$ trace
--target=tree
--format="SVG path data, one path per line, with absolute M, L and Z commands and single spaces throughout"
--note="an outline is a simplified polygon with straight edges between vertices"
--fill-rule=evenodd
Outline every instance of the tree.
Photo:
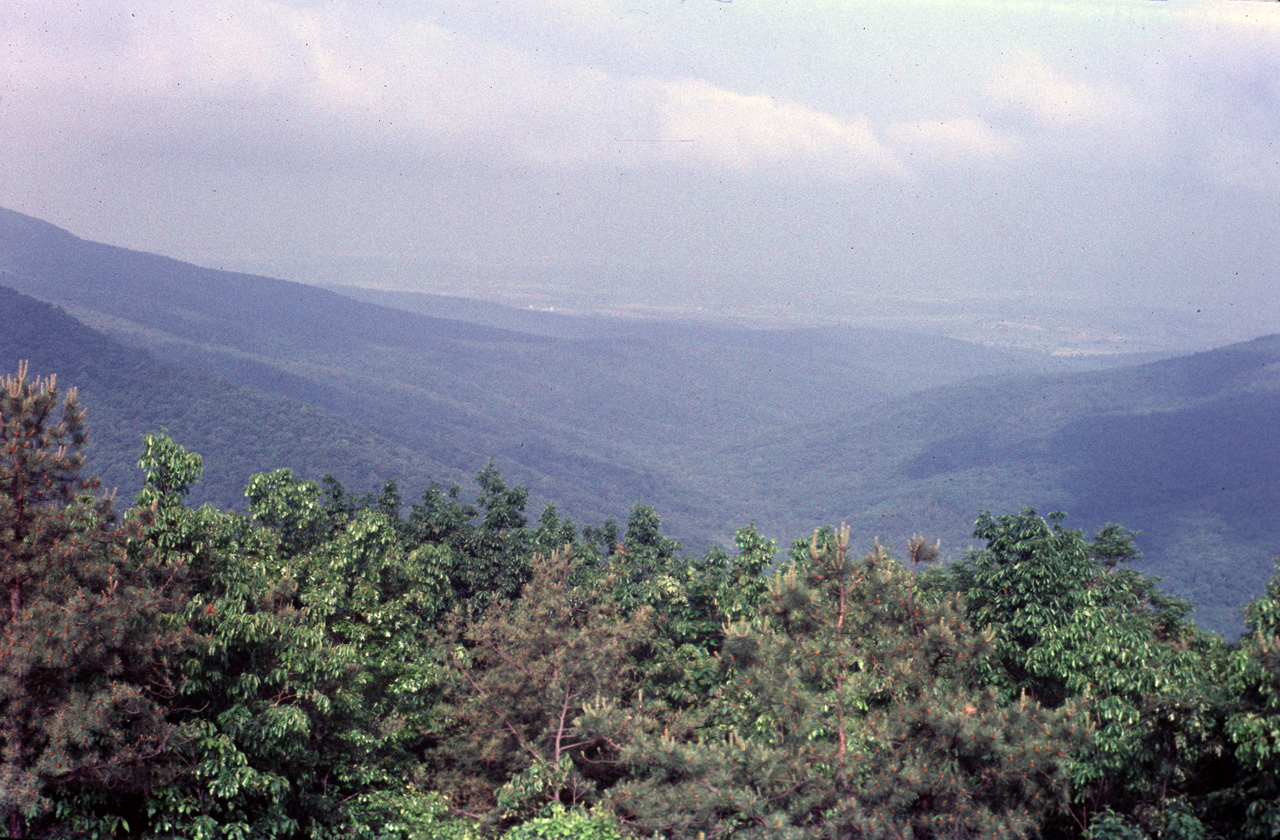
M 461 502 L 461 488 L 455 485 L 447 491 L 435 483 L 425 491 L 421 502 L 413 505 L 403 529 L 408 546 L 433 544 L 445 547 L 453 553 L 453 567 L 450 577 L 456 599 L 477 613 L 494 600 L 513 600 L 528 579 L 532 539 L 524 513 L 529 491 L 522 485 L 508 486 L 494 462 L 489 462 L 476 477 L 481 490 L 475 505 Z M 562 526 L 545 519 L 540 524 L 544 538 Z M 481 522 L 477 525 L 473 521 L 478 515 Z
M 149 477 L 143 493 L 163 515 L 148 535 L 161 551 L 190 558 L 196 585 L 185 617 L 199 637 L 182 663 L 181 708 L 173 717 L 188 735 L 178 775 L 150 801 L 155 832 L 192 838 L 399 837 L 453 832 L 440 801 L 420 786 L 420 752 L 439 669 L 426 641 L 428 628 L 448 599 L 448 550 L 430 545 L 404 552 L 395 523 L 377 510 L 336 511 L 322 504 L 321 488 L 284 470 L 251 478 L 249 516 L 185 507 L 180 496 L 198 475 L 198 460 L 166 438 L 149 438 L 142 464 Z
M 1243 823 L 1237 830 L 1238 836 L 1254 838 L 1271 838 L 1280 835 L 1280 566 L 1276 567 L 1264 594 L 1249 604 L 1245 611 L 1248 631 L 1232 657 L 1229 685 L 1236 702 L 1226 722 L 1226 731 L 1239 768 L 1236 791 L 1245 812 Z
M 964 578 L 960 586 L 967 596 L 967 615 L 978 627 L 990 628 L 995 635 L 998 656 L 1010 681 L 1004 686 L 1011 691 L 1028 690 L 1036 697 L 1056 705 L 1067 695 L 1063 681 L 1028 671 L 1026 654 L 1043 642 L 1045 634 L 1068 623 L 1074 613 L 1088 604 L 1090 588 L 1099 571 L 1090 559 L 1088 547 L 1079 532 L 1061 528 L 1062 513 L 1042 518 L 1032 509 L 1023 509 L 1019 514 L 994 518 L 986 511 L 981 511 L 972 536 L 988 541 L 985 549 L 968 557 L 962 567 Z
M 166 703 L 173 694 L 168 665 L 183 642 L 183 633 L 165 620 L 176 608 L 185 567 L 179 558 L 158 557 L 145 549 L 141 521 L 120 522 L 108 497 L 93 497 L 96 481 L 80 479 L 87 426 L 74 389 L 61 396 L 55 377 L 28 379 L 26 364 L 6 378 L 0 397 L 0 584 L 6 598 L 0 621 L 0 801 L 9 835 L 18 838 L 47 827 L 56 799 L 68 806 L 67 819 L 88 819 L 74 804 L 94 803 L 106 794 L 143 794 L 157 781 L 151 761 L 167 747 L 174 728 L 165 721 Z
M 953 585 L 967 597 L 967 616 L 994 638 L 998 657 L 988 679 L 1009 697 L 1023 691 L 1052 707 L 1077 702 L 1095 724 L 1092 739 L 1072 755 L 1071 772 L 1074 796 L 1070 817 L 1079 827 L 1110 810 L 1136 815 L 1134 820 L 1157 832 L 1193 786 L 1197 772 L 1220 746 L 1214 743 L 1216 725 L 1207 712 L 1213 701 L 1206 681 L 1220 669 L 1221 645 L 1183 620 L 1190 606 L 1159 592 L 1157 582 L 1121 565 L 1139 557 L 1131 532 L 1109 523 L 1089 542 L 1081 531 L 1063 527 L 1064 514 L 1037 515 L 1033 508 L 996 518 L 983 510 L 973 533 L 988 544 L 951 571 Z
M 567 809 L 559 803 L 553 803 L 539 816 L 517 825 L 502 835 L 501 840 L 624 840 L 617 822 L 605 809 L 588 810 L 580 807 Z
M 877 545 L 861 562 L 847 554 L 848 532 L 814 534 L 806 559 L 780 570 L 772 581 L 761 619 L 728 623 L 719 659 L 725 671 L 723 683 L 700 709 L 665 715 L 601 700 L 586 708 L 579 728 L 616 745 L 619 763 L 629 769 L 628 778 L 612 788 L 605 800 L 632 829 L 645 836 L 936 838 L 1035 836 L 1045 814 L 1066 797 L 1064 746 L 1083 736 L 1085 724 L 1072 709 L 1048 710 L 1026 696 L 1009 701 L 981 683 L 992 653 L 990 637 L 973 631 L 954 596 L 939 603 L 919 597 L 912 575 Z M 912 543 L 913 554 L 925 554 L 923 541 Z
M 646 666 L 645 693 L 678 707 L 690 708 L 701 704 L 723 680 L 717 657 L 723 643 L 725 623 L 757 619 L 769 587 L 763 571 L 774 562 L 777 544 L 762 537 L 751 525 L 737 530 L 735 542 L 739 553 L 732 556 L 716 545 L 699 558 L 679 557 L 679 544 L 661 534 L 659 517 L 651 507 L 637 504 L 627 527 L 624 541 L 618 543 L 608 564 L 615 596 L 627 610 L 642 604 L 655 610 L 653 652 Z
M 643 605 L 652 606 L 662 611 L 662 606 L 673 600 L 683 599 L 684 560 L 679 556 L 680 544 L 662 533 L 660 515 L 648 504 L 638 503 L 632 509 L 622 540 L 613 547 L 610 563 L 613 574 L 612 584 L 615 597 L 627 611 Z
M 496 822 L 524 819 L 551 803 L 578 805 L 595 801 L 601 788 L 616 779 L 616 768 L 601 755 L 601 742 L 578 732 L 574 723 L 586 704 L 600 697 L 629 697 L 640 687 L 640 662 L 651 632 L 651 611 L 643 606 L 626 615 L 612 596 L 608 578 L 601 579 L 566 550 L 532 558 L 532 578 L 517 601 L 495 601 L 479 620 L 468 622 L 461 607 L 455 612 L 447 637 L 452 649 L 448 665 L 454 682 L 450 698 L 441 713 L 449 717 L 451 736 L 436 756 L 441 780 L 452 789 L 461 808 Z

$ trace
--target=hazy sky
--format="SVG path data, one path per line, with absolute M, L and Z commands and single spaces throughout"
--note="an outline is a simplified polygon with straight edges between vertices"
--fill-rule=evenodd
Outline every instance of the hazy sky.
M 223 267 L 306 280 L 354 281 L 555 303 L 566 286 L 621 301 L 713 308 L 757 301 L 824 313 L 886 294 L 920 297 L 1054 296 L 1065 300 L 1218 313 L 1254 333 L 1280 329 L 1280 3 L 1194 0 L 839 0 L 476 0 L 465 2 L 13 0 L 0 4 L 0 205 L 40 217 L 89 238 Z

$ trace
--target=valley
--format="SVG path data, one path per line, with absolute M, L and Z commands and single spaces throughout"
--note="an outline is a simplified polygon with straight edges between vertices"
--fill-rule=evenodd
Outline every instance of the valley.
M 5 366 L 29 357 L 35 369 L 82 388 L 95 438 L 91 467 L 126 494 L 141 481 L 131 466 L 141 433 L 163 426 L 206 460 L 208 477 L 194 498 L 233 507 L 249 474 L 283 466 L 314 479 L 330 471 L 356 492 L 373 492 L 393 478 L 411 502 L 432 482 L 465 484 L 492 458 L 508 479 L 530 487 L 532 516 L 549 501 L 581 525 L 624 519 L 637 501 L 655 505 L 667 531 L 693 552 L 731 541 L 734 529 L 749 522 L 784 543 L 841 521 L 897 550 L 915 532 L 942 539 L 944 558 L 962 556 L 979 509 L 1008 514 L 1024 506 L 1069 512 L 1068 525 L 1092 531 L 1110 520 L 1140 531 L 1145 571 L 1165 577 L 1169 591 L 1195 599 L 1202 623 L 1226 633 L 1239 626 L 1235 605 L 1259 591 L 1280 543 L 1274 484 L 1280 441 L 1280 339 L 1263 338 L 1173 358 L 1049 354 L 1041 348 L 994 347 L 896 327 L 833 324 L 765 329 L 729 324 L 571 316 L 436 296 L 312 286 L 220 271 L 87 241 L 33 218 L 0 210 L 0 286 L 4 286 Z

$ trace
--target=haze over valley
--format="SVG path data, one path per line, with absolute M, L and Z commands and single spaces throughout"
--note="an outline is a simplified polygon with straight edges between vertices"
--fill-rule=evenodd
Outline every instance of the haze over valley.
M 288 466 L 314 480 L 330 472 L 359 492 L 375 491 L 393 478 L 412 502 L 433 482 L 465 485 L 492 458 L 509 479 L 531 487 L 534 513 L 549 501 L 582 525 L 625 519 L 636 502 L 652 504 L 689 551 L 731 542 L 735 528 L 751 523 L 784 543 L 846 520 L 863 536 L 901 547 L 914 532 L 942 539 L 944 556 L 958 559 L 973 543 L 970 532 L 978 510 L 1066 510 L 1071 526 L 1092 530 L 1111 520 L 1140 531 L 1146 570 L 1200 605 L 1200 621 L 1228 632 L 1238 624 L 1234 609 L 1266 580 L 1280 536 L 1269 510 L 1279 501 L 1271 479 L 1280 463 L 1280 338 L 1262 338 L 1188 355 L 1165 348 L 1164 359 L 984 346 L 921 332 L 850 325 L 763 328 L 695 320 L 592 318 L 523 310 L 454 298 L 349 290 L 349 295 L 269 278 L 223 272 L 86 241 L 31 217 L 0 210 L 0 276 L 6 325 L 3 350 L 12 367 L 20 358 L 81 388 L 93 422 L 92 464 L 128 497 L 142 480 L 133 465 L 141 434 L 164 426 L 210 465 L 194 498 L 239 507 L 244 483 L 252 473 Z

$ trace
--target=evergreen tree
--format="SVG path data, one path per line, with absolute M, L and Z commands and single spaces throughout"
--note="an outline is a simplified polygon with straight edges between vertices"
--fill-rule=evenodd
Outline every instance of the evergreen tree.
M 29 379 L 24 364 L 15 376 L 8 376 L 0 393 L 0 586 L 5 597 L 0 617 L 0 801 L 8 834 L 17 838 L 49 828 L 57 802 L 66 821 L 84 820 L 105 795 L 142 794 L 156 781 L 151 761 L 164 750 L 174 730 L 165 720 L 165 702 L 173 695 L 168 676 L 169 659 L 181 645 L 182 633 L 166 626 L 165 614 L 175 609 L 184 565 L 180 561 L 160 562 L 144 550 L 140 522 L 120 522 L 108 497 L 93 497 L 97 482 L 80 479 L 87 428 L 73 388 L 63 398 L 53 377 Z
M 646 836 L 939 838 L 1024 837 L 1035 835 L 1045 814 L 1066 798 L 1064 744 L 1080 740 L 1086 726 L 1071 709 L 1052 711 L 1025 697 L 1007 701 L 981 683 L 992 653 L 990 637 L 973 632 L 954 598 L 935 604 L 916 594 L 913 575 L 877 547 L 860 562 L 847 554 L 847 532 L 815 534 L 806 559 L 776 574 L 761 619 L 727 624 L 720 658 L 727 675 L 712 700 L 696 711 L 664 716 L 603 701 L 588 706 L 579 726 L 619 745 L 619 762 L 630 769 L 630 778 L 611 789 L 607 800 L 631 828 Z M 911 544 L 914 554 L 926 555 L 923 541 Z
M 626 615 L 611 594 L 610 581 L 579 561 L 568 549 L 532 559 L 533 576 L 516 601 L 495 601 L 479 620 L 469 621 L 463 609 L 456 610 L 446 636 L 453 649 L 448 663 L 453 682 L 450 699 L 440 712 L 449 719 L 450 736 L 436 755 L 439 781 L 450 789 L 459 807 L 495 823 L 524 819 L 553 801 L 572 805 L 595 802 L 601 789 L 615 780 L 618 772 L 599 739 L 581 734 L 574 724 L 584 706 L 599 697 L 632 697 L 640 686 L 640 661 L 649 645 L 652 612 L 644 606 Z

